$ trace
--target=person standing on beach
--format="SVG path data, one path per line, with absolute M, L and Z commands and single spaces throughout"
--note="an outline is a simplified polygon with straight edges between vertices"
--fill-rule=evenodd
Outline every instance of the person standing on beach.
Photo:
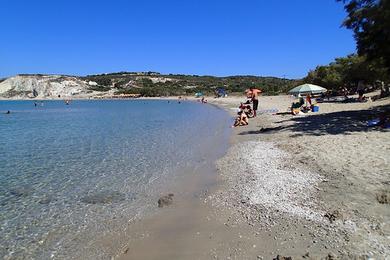
M 259 89 L 255 89 L 257 88 L 250 87 L 249 90 L 249 92 L 247 92 L 247 97 L 250 93 L 250 97 L 253 104 L 253 117 L 256 117 L 257 113 L 258 105 L 259 99 L 258 101 L 259 96 L 262 91 Z
M 342 93 L 346 101 L 347 100 L 350 98 L 348 97 L 349 91 L 346 85 L 344 85 L 344 87 L 342 89 Z
M 358 101 L 361 102 L 362 102 L 364 98 L 365 86 L 363 81 L 362 80 L 358 82 L 357 90 L 358 96 Z

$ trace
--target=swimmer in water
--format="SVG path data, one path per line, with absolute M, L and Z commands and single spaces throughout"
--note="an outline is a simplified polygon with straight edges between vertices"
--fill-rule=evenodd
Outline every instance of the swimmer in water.
M 11 112 L 9 110 L 4 114 L 10 114 Z

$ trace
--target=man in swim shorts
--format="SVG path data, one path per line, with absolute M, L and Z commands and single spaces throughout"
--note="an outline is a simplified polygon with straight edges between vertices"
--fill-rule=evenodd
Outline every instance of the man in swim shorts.
M 253 112 L 255 118 L 257 114 L 256 113 L 258 108 L 258 104 L 259 100 L 258 101 L 259 96 L 262 91 L 258 89 L 251 87 L 249 88 L 251 89 L 249 89 L 251 93 L 251 98 L 253 105 Z

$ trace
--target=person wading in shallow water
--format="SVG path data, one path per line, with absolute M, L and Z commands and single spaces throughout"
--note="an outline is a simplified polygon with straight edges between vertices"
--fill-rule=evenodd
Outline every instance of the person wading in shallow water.
M 250 87 L 248 93 L 247 91 L 247 96 L 249 96 L 250 95 L 252 103 L 253 103 L 253 117 L 256 117 L 257 113 L 258 105 L 259 100 L 258 102 L 259 95 L 260 95 L 262 91 L 259 89 L 255 89 L 257 88 Z

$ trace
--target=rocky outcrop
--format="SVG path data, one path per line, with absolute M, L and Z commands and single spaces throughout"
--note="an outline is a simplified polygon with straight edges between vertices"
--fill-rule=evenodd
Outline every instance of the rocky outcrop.
M 173 198 L 174 194 L 170 193 L 170 194 L 160 197 L 158 201 L 158 207 L 162 208 L 162 207 L 171 205 L 173 202 Z
M 55 98 L 59 97 L 63 98 L 87 94 L 93 92 L 88 88 L 90 87 L 88 83 L 76 77 L 55 75 L 20 75 L 12 77 L 0 82 L 0 97 L 7 98 Z

